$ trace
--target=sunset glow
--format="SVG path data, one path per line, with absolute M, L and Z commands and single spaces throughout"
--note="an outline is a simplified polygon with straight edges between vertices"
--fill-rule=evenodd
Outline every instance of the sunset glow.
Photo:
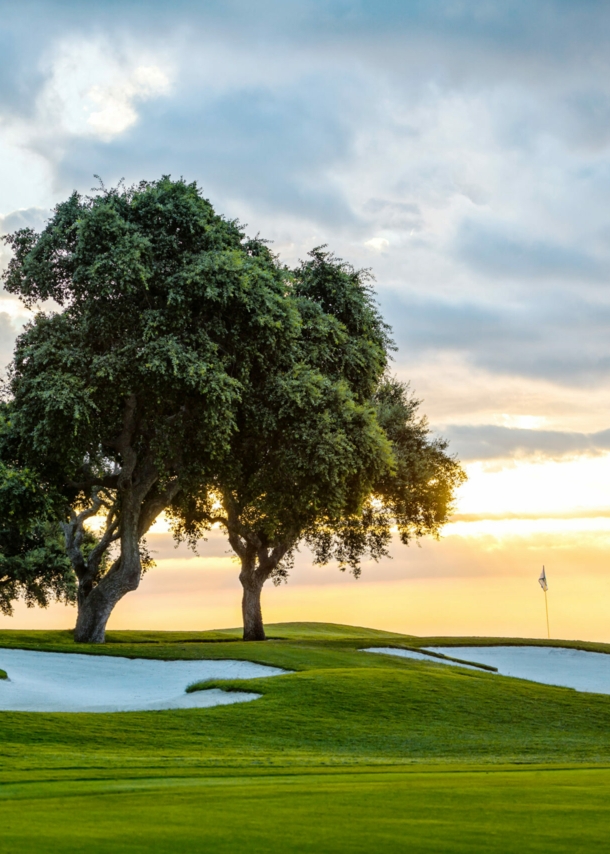
M 607 45 L 577 3 L 557 29 L 540 9 L 527 17 L 535 32 L 548 34 L 543 50 L 490 12 L 474 26 L 439 28 L 435 15 L 382 6 L 371 16 L 363 8 L 332 30 L 331 42 L 319 41 L 287 8 L 269 18 L 268 28 L 251 38 L 257 20 L 203 11 L 185 27 L 165 9 L 145 32 L 99 8 L 94 26 L 41 12 L 42 24 L 10 61 L 19 96 L 0 104 L 0 233 L 43 228 L 55 204 L 75 190 L 88 194 L 97 172 L 107 187 L 170 174 L 197 181 L 216 209 L 269 240 L 283 262 L 292 266 L 322 243 L 357 267 L 371 269 L 381 314 L 390 323 L 396 348 L 391 369 L 401 380 L 409 381 L 434 434 L 446 438 L 468 474 L 440 540 L 392 547 L 393 559 L 365 565 L 359 581 L 333 567 L 315 568 L 304 548 L 288 584 L 264 590 L 267 619 L 355 622 L 409 632 L 540 633 L 539 570 L 546 565 L 554 631 L 568 637 L 610 638 L 610 489 L 610 375 L 607 286 L 610 275 L 608 188 L 610 143 L 603 105 L 608 99 Z M 110 625 L 199 628 L 239 623 L 241 590 L 222 530 L 213 530 L 197 556 L 174 544 L 166 520 L 160 516 L 147 537 L 157 565 L 117 608 Z M 4 291 L 0 296 L 0 362 L 9 364 L 16 335 L 33 313 Z M 18 605 L 15 618 L 0 616 L 0 627 L 72 624 L 74 612 L 56 605 L 43 612 Z M 5 270 L 10 250 L 0 242 L 0 268 Z

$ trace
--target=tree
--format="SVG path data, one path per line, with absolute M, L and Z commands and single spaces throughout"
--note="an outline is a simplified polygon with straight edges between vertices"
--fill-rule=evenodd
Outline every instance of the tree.
M 195 542 L 215 521 L 224 525 L 241 564 L 245 638 L 264 638 L 260 596 L 265 580 L 284 578 L 299 542 L 306 542 L 322 564 L 334 557 L 357 575 L 362 555 L 385 556 L 392 524 L 398 525 L 403 541 L 437 531 L 446 519 L 461 470 L 440 442 L 433 442 L 406 389 L 387 378 L 389 330 L 376 309 L 368 277 L 319 248 L 293 272 L 285 269 L 261 239 L 247 240 L 239 225 L 216 214 L 194 185 L 165 178 L 84 198 L 75 193 L 60 206 L 40 236 L 25 228 L 7 238 L 14 254 L 4 278 L 6 289 L 19 295 L 27 306 L 53 299 L 59 310 L 39 313 L 19 338 L 9 376 L 10 454 L 0 458 L 19 472 L 30 473 L 52 504 L 78 586 L 76 640 L 102 642 L 110 612 L 123 595 L 137 588 L 147 561 L 144 537 L 155 519 L 164 510 L 173 518 L 176 536 Z M 96 538 L 87 530 L 88 520 L 101 515 L 104 523 Z
M 286 576 L 300 542 L 308 544 L 317 563 L 326 564 L 332 559 L 358 576 L 362 557 L 367 554 L 376 560 L 387 555 L 393 526 L 397 526 L 403 544 L 427 534 L 436 535 L 448 517 L 455 489 L 465 477 L 458 463 L 446 453 L 446 443 L 431 438 L 425 420 L 417 416 L 418 401 L 409 393 L 408 387 L 388 377 L 389 330 L 376 309 L 366 272 L 358 271 L 319 248 L 290 276 L 290 287 L 301 317 L 301 333 L 285 364 L 278 364 L 276 373 L 257 376 L 237 408 L 237 430 L 233 433 L 222 478 L 200 493 L 182 494 L 172 506 L 174 534 L 194 545 L 214 523 L 222 525 L 239 560 L 245 640 L 265 639 L 260 594 L 267 579 L 278 582 Z
M 13 456 L 19 469 L 32 471 L 64 500 L 62 523 L 67 554 L 78 583 L 76 641 L 103 642 L 108 618 L 119 599 L 138 587 L 142 574 L 143 538 L 158 515 L 182 496 L 204 491 L 216 483 L 236 427 L 236 411 L 254 376 L 269 374 L 298 333 L 300 318 L 286 295 L 285 273 L 262 240 L 247 240 L 238 223 L 217 215 L 195 185 L 163 177 L 160 181 L 100 191 L 91 198 L 74 194 L 59 206 L 41 235 L 24 228 L 7 239 L 14 253 L 4 278 L 5 287 L 30 307 L 52 299 L 59 310 L 39 312 L 18 339 L 9 377 Z M 104 521 L 96 544 L 87 546 L 87 520 L 101 515 Z

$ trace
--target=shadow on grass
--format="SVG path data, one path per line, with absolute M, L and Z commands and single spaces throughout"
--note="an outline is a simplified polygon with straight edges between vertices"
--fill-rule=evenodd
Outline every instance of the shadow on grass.
M 210 679 L 194 682 L 188 685 L 185 692 L 188 694 L 206 690 L 217 689 L 227 692 L 238 692 L 252 694 L 253 690 L 250 684 L 253 680 Z M 255 693 L 263 693 L 257 688 Z

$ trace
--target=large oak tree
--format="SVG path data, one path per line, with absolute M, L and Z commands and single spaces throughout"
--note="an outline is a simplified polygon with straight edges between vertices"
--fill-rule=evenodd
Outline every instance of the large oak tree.
M 59 207 L 41 235 L 25 229 L 8 238 L 14 253 L 4 285 L 30 306 L 52 299 L 55 307 L 39 313 L 18 340 L 9 380 L 0 453 L 5 470 L 29 477 L 45 506 L 5 541 L 5 603 L 20 592 L 45 604 L 50 594 L 71 596 L 76 577 L 78 614 L 74 638 L 101 643 L 109 615 L 122 596 L 138 587 L 146 563 L 145 534 L 163 510 L 172 518 L 176 535 L 195 543 L 215 523 L 222 524 L 240 561 L 245 639 L 264 639 L 260 598 L 265 581 L 285 577 L 298 545 L 305 541 L 320 564 L 335 558 L 358 575 L 362 556 L 384 557 L 395 526 L 402 541 L 440 531 L 463 473 L 442 442 L 433 440 L 406 388 L 388 377 L 389 329 L 378 314 L 368 276 L 319 249 L 293 271 L 284 268 L 262 240 L 248 240 L 237 223 L 219 217 L 194 185 L 166 178 L 127 189 L 104 190 L 89 199 L 75 194 Z M 66 550 L 60 555 L 52 517 L 61 525 Z M 42 550 L 51 555 L 46 576 L 40 571 Z M 94 536 L 87 526 L 93 517 L 103 524 Z
M 62 524 L 66 550 L 78 582 L 76 641 L 103 642 L 107 620 L 118 600 L 138 587 L 142 573 L 142 541 L 156 517 L 180 495 L 215 482 L 236 426 L 236 411 L 253 374 L 270 373 L 298 331 L 300 320 L 286 294 L 284 271 L 261 241 L 247 239 L 238 224 L 217 215 L 195 185 L 164 178 L 156 182 L 109 190 L 85 199 L 75 193 L 57 208 L 41 235 L 24 228 L 7 239 L 14 253 L 4 279 L 5 287 L 31 307 L 52 300 L 56 308 L 38 312 L 18 340 L 9 378 L 10 444 L 11 463 L 30 471 L 63 498 Z M 87 548 L 87 522 L 92 516 L 104 519 L 94 548 Z
M 433 438 L 408 387 L 388 376 L 389 330 L 377 311 L 367 275 L 318 248 L 289 276 L 290 289 L 301 318 L 301 333 L 284 364 L 277 364 L 275 373 L 252 376 L 250 388 L 237 405 L 237 429 L 230 438 L 230 452 L 220 480 L 200 492 L 182 493 L 173 506 L 175 536 L 196 543 L 214 523 L 222 525 L 239 560 L 245 640 L 265 639 L 260 593 L 268 578 L 277 582 L 286 576 L 300 542 L 308 544 L 317 563 L 326 564 L 332 559 L 358 576 L 362 559 L 366 554 L 376 560 L 387 555 L 394 528 L 404 544 L 427 534 L 436 535 L 451 511 L 455 490 L 465 477 L 457 461 L 447 453 L 445 442 Z

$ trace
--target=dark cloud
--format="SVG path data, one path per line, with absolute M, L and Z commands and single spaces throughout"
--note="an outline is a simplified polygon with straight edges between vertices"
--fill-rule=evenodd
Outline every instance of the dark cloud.
M 414 363 L 435 354 L 458 354 L 471 365 L 498 373 L 548 379 L 563 386 L 592 385 L 610 378 L 610 348 L 608 344 L 608 333 L 610 329 L 610 304 L 603 294 L 598 298 L 576 295 L 568 289 L 555 288 L 522 294 L 511 302 L 499 300 L 494 305 L 494 287 L 490 285 L 490 293 L 484 301 L 458 301 L 431 297 L 425 300 L 419 293 L 403 294 L 392 291 L 381 291 L 382 312 L 391 320 L 402 363 Z
M 559 241 L 554 242 L 538 240 L 526 234 L 515 234 L 513 225 L 495 225 L 466 221 L 461 224 L 455 242 L 456 255 L 476 270 L 488 276 L 522 281 L 527 279 L 608 281 L 610 277 L 610 256 L 607 252 L 603 258 L 596 257 L 579 246 L 571 246 Z
M 585 433 L 522 429 L 517 429 L 493 425 L 449 425 L 442 429 L 443 437 L 449 440 L 451 449 L 463 461 L 534 457 L 556 458 L 565 456 L 586 454 L 591 455 L 607 452 L 610 448 L 610 429 L 594 433 Z
M 43 80 L 40 60 L 48 47 L 60 39 L 105 35 L 119 48 L 125 35 L 157 47 L 177 37 L 202 53 L 219 44 L 239 48 L 245 66 L 249 57 L 287 52 L 287 65 L 292 51 L 307 50 L 311 65 L 323 57 L 333 56 L 345 74 L 357 73 L 364 62 L 387 73 L 408 73 L 407 87 L 412 79 L 432 79 L 445 86 L 474 80 L 478 87 L 493 78 L 524 79 L 534 88 L 553 74 L 596 72 L 596 82 L 609 64 L 607 44 L 610 33 L 610 8 L 603 2 L 568 3 L 563 0 L 542 0 L 534 5 L 523 0 L 473 0 L 469 2 L 413 0 L 294 0 L 290 4 L 279 0 L 229 0 L 201 3 L 179 0 L 170 4 L 156 0 L 105 0 L 84 4 L 75 0 L 23 0 L 18 4 L 3 4 L 3 33 L 0 56 L 0 101 L 27 112 Z M 586 89 L 574 103 L 588 115 L 599 110 L 598 102 L 587 104 L 590 95 Z M 218 77 L 222 78 L 229 69 L 218 67 Z M 247 89 L 249 81 L 246 75 L 242 80 Z
M 480 42 L 484 45 L 559 54 L 558 60 L 585 54 L 584 46 L 577 47 L 575 36 L 586 39 L 586 48 L 602 40 L 610 33 L 610 14 L 604 0 L 584 0 L 577 4 L 556 0 L 540 0 L 534 7 L 525 0 L 505 0 L 505 2 L 440 0 L 432 4 L 424 0 L 374 0 L 294 0 L 290 4 L 277 0 L 260 0 L 256 5 L 244 0 L 209 0 L 203 5 L 187 0 L 174 0 L 170 7 L 161 0 L 106 0 L 85 6 L 76 0 L 22 0 L 21 7 L 47 15 L 65 26 L 70 21 L 81 26 L 89 21 L 96 25 L 116 21 L 118 13 L 128 23 L 141 22 L 145 29 L 170 19 L 187 17 L 193 26 L 205 24 L 225 31 L 267 33 L 269 38 L 290 35 L 296 40 L 308 38 L 340 40 L 363 34 L 372 37 L 376 35 L 433 33 L 450 41 Z M 40 20 L 31 19 L 34 30 Z

